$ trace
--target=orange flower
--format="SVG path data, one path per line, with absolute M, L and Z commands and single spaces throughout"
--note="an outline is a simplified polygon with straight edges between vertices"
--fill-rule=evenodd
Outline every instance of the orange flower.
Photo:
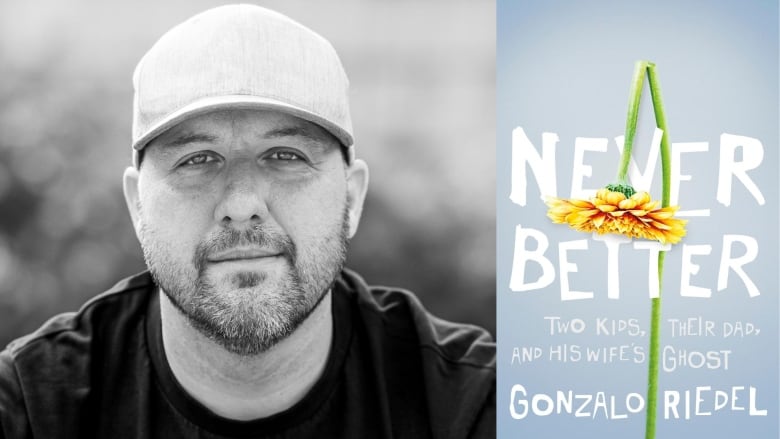
M 630 237 L 657 240 L 664 244 L 668 243 L 675 244 L 685 235 L 685 221 L 673 217 L 679 206 L 658 208 L 660 201 L 652 201 L 648 192 L 638 192 L 628 197 L 622 193 L 603 188 L 590 201 L 549 197 L 545 203 L 549 206 L 548 217 L 555 223 L 568 223 L 573 229 L 587 233 L 596 232 L 600 234 L 609 233 L 621 234 Z

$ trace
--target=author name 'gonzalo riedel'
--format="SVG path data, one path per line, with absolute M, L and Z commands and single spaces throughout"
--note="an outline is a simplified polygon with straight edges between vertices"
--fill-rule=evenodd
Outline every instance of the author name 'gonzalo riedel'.
M 552 394 L 543 393 L 529 394 L 522 384 L 514 384 L 511 389 L 509 412 L 513 419 L 522 420 L 529 416 L 538 416 L 565 415 L 580 418 L 619 420 L 644 411 L 645 399 L 642 394 L 633 392 L 620 396 L 604 392 L 586 393 L 576 393 L 572 390 L 559 390 Z M 758 392 L 755 386 L 733 386 L 728 388 L 716 389 L 710 386 L 698 386 L 692 389 L 678 390 L 669 389 L 663 391 L 661 407 L 664 419 L 681 419 L 688 420 L 694 417 L 710 416 L 718 412 L 742 412 L 748 416 L 767 416 L 767 410 L 758 408 Z

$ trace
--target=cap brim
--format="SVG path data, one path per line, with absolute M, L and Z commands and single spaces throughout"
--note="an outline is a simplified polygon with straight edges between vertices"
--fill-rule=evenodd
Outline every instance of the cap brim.
M 345 148 L 352 150 L 353 138 L 351 134 L 339 126 L 311 112 L 299 107 L 271 99 L 248 95 L 228 95 L 200 99 L 172 113 L 149 128 L 144 134 L 134 141 L 133 150 L 139 151 L 146 147 L 152 140 L 174 126 L 193 117 L 215 111 L 237 109 L 273 110 L 282 112 L 316 124 L 324 128 L 338 139 Z

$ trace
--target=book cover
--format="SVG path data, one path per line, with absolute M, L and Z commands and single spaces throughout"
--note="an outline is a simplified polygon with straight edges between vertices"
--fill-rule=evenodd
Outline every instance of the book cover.
M 695 1 L 654 3 L 593 1 L 517 2 L 497 1 L 497 229 L 498 437 L 542 437 L 777 438 L 778 432 L 778 2 Z

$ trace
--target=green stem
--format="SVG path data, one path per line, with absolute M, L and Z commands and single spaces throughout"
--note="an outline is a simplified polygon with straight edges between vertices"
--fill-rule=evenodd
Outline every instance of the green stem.
M 658 382 L 659 349 L 661 308 L 660 291 L 662 286 L 663 266 L 665 252 L 661 251 L 658 256 L 659 297 L 651 299 L 651 318 L 650 347 L 648 375 L 646 418 L 646 430 L 645 439 L 655 439 L 657 404 Z
M 621 184 L 628 184 L 627 175 L 637 123 L 641 94 L 643 90 L 645 73 L 649 63 L 645 61 L 638 61 L 636 64 L 630 92 L 624 144 L 620 163 L 618 169 L 617 181 Z
M 662 207 L 668 207 L 670 203 L 670 191 L 671 163 L 669 137 L 665 117 L 660 87 L 654 63 L 648 63 L 648 70 L 647 70 L 650 89 L 657 127 L 662 130 L 661 149 L 663 186 L 662 187 Z
M 658 380 L 658 369 L 660 346 L 661 294 L 663 279 L 663 268 L 665 256 L 665 251 L 660 251 L 658 257 L 659 298 L 652 298 L 651 315 L 650 348 L 648 374 L 646 431 L 645 439 L 655 439 L 657 406 Z M 670 185 L 671 163 L 669 140 L 661 95 L 660 87 L 654 63 L 645 63 L 657 127 L 662 130 L 661 150 L 662 168 L 662 208 L 670 205 Z

